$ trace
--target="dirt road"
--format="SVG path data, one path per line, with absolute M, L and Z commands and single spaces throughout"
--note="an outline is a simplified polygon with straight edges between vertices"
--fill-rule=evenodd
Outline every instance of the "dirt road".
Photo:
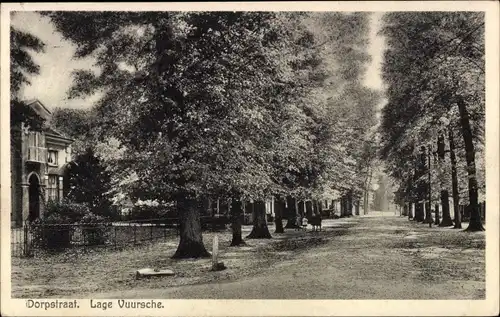
M 411 222 L 404 218 L 387 214 L 383 217 L 358 217 L 345 220 L 328 220 L 325 225 L 326 229 L 320 233 L 311 233 L 281 241 L 282 245 L 276 248 L 276 254 L 286 254 L 281 261 L 276 261 L 255 275 L 213 283 L 172 287 L 161 287 L 120 290 L 92 294 L 92 298 L 136 298 L 257 299 L 460 299 L 484 299 L 484 233 L 468 233 L 446 228 L 429 228 L 425 225 Z M 306 249 L 300 247 L 300 241 L 317 241 Z

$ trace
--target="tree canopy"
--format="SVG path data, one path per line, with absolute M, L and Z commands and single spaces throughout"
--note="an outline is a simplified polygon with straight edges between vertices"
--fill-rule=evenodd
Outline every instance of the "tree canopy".
M 120 170 L 138 176 L 126 184 L 130 190 L 148 199 L 177 200 L 180 217 L 196 215 L 192 205 L 203 196 L 228 197 L 260 201 L 272 195 L 293 196 L 299 199 L 319 198 L 334 191 L 362 190 L 364 181 L 352 182 L 366 172 L 366 163 L 360 162 L 360 155 L 367 153 L 370 129 L 375 123 L 375 107 L 380 97 L 378 93 L 360 84 L 370 57 L 367 53 L 368 13 L 248 12 L 45 12 L 64 37 L 77 45 L 76 57 L 95 56 L 97 71 L 83 70 L 75 72 L 73 87 L 68 91 L 71 98 L 102 92 L 103 96 L 94 107 L 96 138 L 102 140 L 112 138 L 118 141 Z M 200 239 L 181 235 L 181 244 L 194 241 L 199 245 Z M 192 218 L 186 219 L 184 228 L 197 224 Z M 200 254 L 207 254 L 200 246 Z
M 45 45 L 39 38 L 12 26 L 10 28 L 10 100 L 11 122 L 11 127 L 18 126 L 21 122 L 33 129 L 40 129 L 44 121 L 28 106 L 21 101 L 19 97 L 19 93 L 25 85 L 31 85 L 30 77 L 34 75 L 38 75 L 40 70 L 40 66 L 36 64 L 30 52 L 43 52 Z
M 406 188 L 409 180 L 420 181 L 427 176 L 421 173 L 414 174 L 415 168 L 414 163 L 422 145 L 426 147 L 432 155 L 436 153 L 438 135 L 452 133 L 461 136 L 457 152 L 461 164 L 465 164 L 466 168 L 459 168 L 463 181 L 459 184 L 468 184 L 468 194 L 461 196 L 473 206 L 477 205 L 477 179 L 480 183 L 479 188 L 484 189 L 481 169 L 476 174 L 476 163 L 481 168 L 483 160 L 485 92 L 484 85 L 484 13 L 476 12 L 395 12 L 385 14 L 383 32 L 387 40 L 387 47 L 383 68 L 383 77 L 388 86 L 387 93 L 388 103 L 383 110 L 381 126 L 382 144 L 381 155 L 388 163 L 393 177 L 399 180 L 402 188 Z M 441 172 L 433 178 L 436 186 L 439 179 L 445 181 L 437 187 L 448 188 L 451 178 Z

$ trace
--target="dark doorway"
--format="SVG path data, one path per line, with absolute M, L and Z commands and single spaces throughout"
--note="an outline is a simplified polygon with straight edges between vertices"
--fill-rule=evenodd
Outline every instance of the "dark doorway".
M 32 174 L 29 179 L 29 219 L 28 217 L 29 222 L 31 222 L 38 218 L 40 215 L 40 187 L 39 178 L 34 174 Z

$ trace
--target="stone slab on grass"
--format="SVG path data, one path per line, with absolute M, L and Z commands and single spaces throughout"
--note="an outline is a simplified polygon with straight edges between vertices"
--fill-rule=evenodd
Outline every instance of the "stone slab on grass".
M 172 270 L 166 269 L 157 269 L 145 268 L 136 271 L 136 277 L 137 279 L 154 276 L 171 276 L 175 274 Z

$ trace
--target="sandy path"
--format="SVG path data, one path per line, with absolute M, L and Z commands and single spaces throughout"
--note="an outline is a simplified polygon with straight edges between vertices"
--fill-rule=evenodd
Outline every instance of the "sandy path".
M 307 251 L 298 253 L 293 258 L 275 263 L 256 275 L 235 280 L 213 283 L 161 288 L 143 288 L 92 294 L 93 298 L 162 298 L 251 299 L 440 299 L 479 299 L 484 297 L 484 250 L 474 244 L 464 247 L 452 244 L 465 239 L 476 239 L 472 235 L 449 229 L 427 228 L 421 224 L 414 224 L 403 218 L 395 217 L 362 217 L 355 220 L 356 226 L 349 229 L 343 235 L 329 238 L 327 243 Z M 481 241 L 481 236 L 475 240 Z

